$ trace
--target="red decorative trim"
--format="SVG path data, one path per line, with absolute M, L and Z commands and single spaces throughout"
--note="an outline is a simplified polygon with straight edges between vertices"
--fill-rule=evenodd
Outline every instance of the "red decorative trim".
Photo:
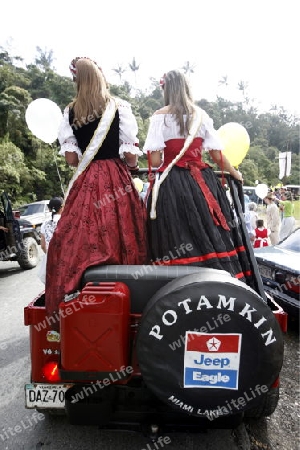
M 219 204 L 206 184 L 201 171 L 197 166 L 197 164 L 189 163 L 190 172 L 193 177 L 198 184 L 203 193 L 211 215 L 216 226 L 220 225 L 225 230 L 229 231 L 230 229 L 224 216 L 221 209 Z
M 201 169 L 211 166 L 201 160 L 202 147 L 203 139 L 199 137 L 200 138 L 195 138 L 185 154 L 177 161 L 176 166 L 179 167 L 188 168 L 188 163 L 191 162 L 195 163 Z M 158 171 L 162 173 L 165 169 L 173 160 L 181 150 L 184 144 L 185 140 L 183 139 L 171 139 L 165 142 L 164 155 L 164 160 L 163 165 L 159 167 Z
M 184 258 L 180 258 L 167 261 L 160 261 L 154 262 L 154 264 L 163 265 L 187 265 L 193 263 L 201 262 L 216 258 L 219 259 L 229 257 L 236 256 L 237 254 L 236 250 L 233 250 L 229 252 L 222 252 L 220 253 L 214 252 L 201 256 Z
M 244 273 L 245 276 L 252 276 L 252 271 L 250 270 L 246 271 Z
M 146 204 L 150 193 L 152 189 L 154 182 L 154 174 L 153 174 L 151 165 L 150 156 L 151 152 L 149 151 L 147 151 L 148 172 L 148 179 L 149 183 L 150 183 L 146 194 L 144 199 L 144 203 Z
M 234 279 L 235 278 L 239 279 L 244 277 L 246 275 L 242 272 L 239 273 L 234 275 Z
M 219 259 L 238 255 L 236 249 L 229 252 L 223 252 L 219 253 L 213 252 L 202 256 L 183 258 L 174 259 L 167 261 L 163 261 L 158 258 L 160 260 L 152 262 L 155 265 L 162 265 L 166 266 L 171 265 L 187 265 L 200 262 L 204 262 L 213 259 Z M 238 273 L 233 276 L 238 279 L 249 276 L 252 276 L 252 270 L 247 271 Z M 239 247 L 240 249 L 244 247 Z

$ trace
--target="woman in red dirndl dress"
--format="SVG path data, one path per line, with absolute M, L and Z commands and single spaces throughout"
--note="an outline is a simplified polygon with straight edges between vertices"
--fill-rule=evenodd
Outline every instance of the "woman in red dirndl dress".
M 78 58 L 73 60 L 70 67 L 77 85 L 77 97 L 65 110 L 59 133 L 59 139 L 61 146 L 60 154 L 64 155 L 68 163 L 78 167 L 66 193 L 64 208 L 58 225 L 50 243 L 48 252 L 45 295 L 46 313 L 51 317 L 57 313 L 59 304 L 64 298 L 65 294 L 71 294 L 79 288 L 82 275 L 89 266 L 108 264 L 144 264 L 147 259 L 146 212 L 131 177 L 130 168 L 137 167 L 137 158 L 141 153 L 136 145 L 138 128 L 129 103 L 110 96 L 101 70 L 94 62 L 87 58 Z M 85 110 L 83 105 L 89 105 Z M 84 110 L 84 115 L 79 112 Z

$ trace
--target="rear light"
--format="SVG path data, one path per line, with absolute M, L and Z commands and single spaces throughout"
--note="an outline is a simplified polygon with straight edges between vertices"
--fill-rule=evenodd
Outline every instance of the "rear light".
M 53 361 L 50 361 L 44 365 L 42 370 L 43 374 L 47 381 L 51 382 L 55 382 L 60 381 L 60 377 L 58 367 L 58 363 Z
M 299 276 L 296 277 L 288 275 L 286 279 L 286 285 L 287 289 L 294 292 L 294 293 L 299 294 L 300 292 L 300 283 Z
M 271 387 L 271 388 L 275 388 L 279 387 L 280 382 L 279 377 L 278 377 L 275 381 Z
M 300 283 L 299 276 L 296 276 L 290 275 L 280 271 L 276 271 L 275 274 L 275 281 L 280 284 L 282 288 L 286 291 L 291 291 L 299 295 L 300 291 Z
M 300 288 L 298 284 L 298 286 L 294 285 L 290 286 L 290 291 L 292 291 L 297 294 L 300 294 Z

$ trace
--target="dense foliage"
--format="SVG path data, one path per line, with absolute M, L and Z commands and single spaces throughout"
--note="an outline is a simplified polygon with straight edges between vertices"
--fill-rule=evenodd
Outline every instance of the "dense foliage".
M 74 85 L 70 78 L 58 75 L 52 67 L 53 56 L 52 51 L 47 53 L 37 47 L 37 56 L 34 64 L 24 65 L 20 57 L 13 57 L 4 49 L 0 49 L 0 192 L 4 190 L 9 193 L 14 205 L 26 202 L 48 198 L 54 195 L 61 195 L 72 175 L 72 170 L 66 164 L 64 158 L 57 156 L 59 143 L 46 144 L 32 135 L 26 124 L 25 113 L 30 102 L 38 98 L 47 98 L 57 103 L 62 110 L 70 102 L 74 95 Z M 275 108 L 265 113 L 259 113 L 253 103 L 245 95 L 242 102 L 233 102 L 219 97 L 215 103 L 202 99 L 196 102 L 213 117 L 216 130 L 227 122 L 237 122 L 245 126 L 250 136 L 251 142 L 250 150 L 239 168 L 243 173 L 245 185 L 254 185 L 256 180 L 273 186 L 279 184 L 278 155 L 281 151 L 292 151 L 292 173 L 287 179 L 281 180 L 284 184 L 299 184 L 299 121 L 282 108 Z M 139 136 L 141 148 L 145 140 L 150 117 L 155 110 L 164 105 L 158 80 L 151 79 L 151 85 L 147 93 L 137 90 L 127 82 L 122 83 L 123 68 L 117 68 L 113 70 L 120 75 L 120 85 L 111 85 L 111 93 L 124 99 L 130 101 L 139 126 Z M 130 67 L 135 74 L 139 67 L 134 60 Z M 147 165 L 143 157 L 140 162 L 143 167 Z M 242 84 L 238 87 L 244 93 L 245 88 Z

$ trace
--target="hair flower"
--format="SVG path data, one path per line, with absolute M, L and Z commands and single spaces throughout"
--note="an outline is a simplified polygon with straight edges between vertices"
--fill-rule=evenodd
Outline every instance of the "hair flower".
M 166 74 L 164 74 L 160 79 L 160 85 L 163 90 L 165 84 L 165 80 Z
M 98 68 L 102 73 L 102 71 L 101 67 L 99 67 L 97 63 L 88 57 L 75 57 L 71 62 L 69 66 L 69 68 L 74 80 L 76 79 L 77 70 L 76 69 L 76 64 L 79 59 L 87 59 L 93 62 Z

